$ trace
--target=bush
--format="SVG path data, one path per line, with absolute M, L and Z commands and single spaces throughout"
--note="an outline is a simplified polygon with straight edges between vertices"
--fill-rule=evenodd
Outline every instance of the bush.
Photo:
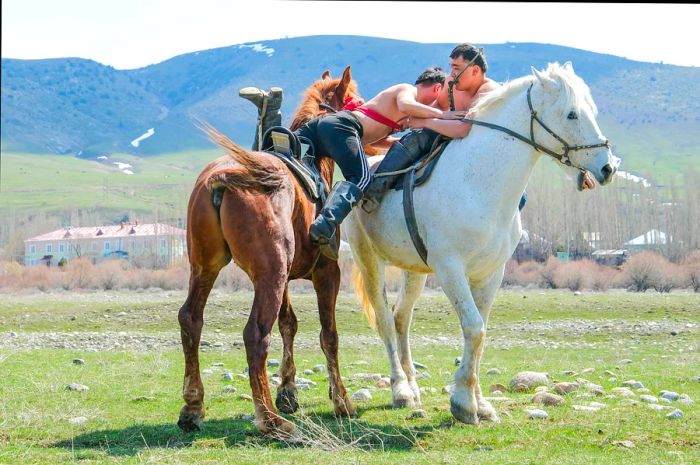
M 64 269 L 63 284 L 63 288 L 67 290 L 76 289 L 87 289 L 93 286 L 93 279 L 94 265 L 88 260 L 84 258 L 78 258 L 67 263 Z
M 668 292 L 675 287 L 678 287 L 682 280 L 680 271 L 676 265 L 672 263 L 664 257 L 651 252 L 644 251 L 634 255 L 622 267 L 625 283 L 629 289 L 638 292 L 644 292 L 649 289 L 653 288 L 659 292 Z
M 576 261 L 564 262 L 556 267 L 554 273 L 554 280 L 558 288 L 567 288 L 573 291 L 592 288 L 593 277 L 596 273 L 597 269 L 597 265 L 589 260 L 580 260 Z
M 542 287 L 556 289 L 557 287 L 556 278 L 557 270 L 561 263 L 556 257 L 549 257 L 540 271 L 541 281 Z

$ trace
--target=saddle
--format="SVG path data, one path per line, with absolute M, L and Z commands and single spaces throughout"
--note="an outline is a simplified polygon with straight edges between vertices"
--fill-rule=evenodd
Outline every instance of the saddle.
M 323 204 L 328 194 L 328 190 L 319 171 L 314 164 L 315 158 L 315 148 L 313 142 L 307 138 L 298 136 L 290 130 L 282 126 L 274 126 L 267 130 L 262 137 L 261 150 L 277 157 L 283 161 L 291 170 L 312 199 Z
M 419 157 L 413 165 L 414 169 L 401 174 L 397 174 L 390 187 L 391 189 L 399 191 L 405 189 L 405 180 L 412 170 L 415 173 L 420 173 L 412 185 L 412 188 L 424 184 L 430 177 L 438 161 L 451 139 L 440 135 L 435 141 L 431 149 Z

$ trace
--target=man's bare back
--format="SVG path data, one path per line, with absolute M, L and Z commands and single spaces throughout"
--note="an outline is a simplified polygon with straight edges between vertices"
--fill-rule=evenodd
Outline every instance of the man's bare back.
M 405 83 L 392 86 L 382 91 L 361 106 L 370 109 L 399 124 L 403 120 L 409 116 L 423 118 L 450 118 L 450 113 L 421 102 L 422 98 L 418 97 L 418 90 L 415 86 Z M 362 144 L 369 144 L 379 141 L 394 132 L 394 129 L 373 119 L 354 109 L 353 114 L 358 117 L 363 127 Z

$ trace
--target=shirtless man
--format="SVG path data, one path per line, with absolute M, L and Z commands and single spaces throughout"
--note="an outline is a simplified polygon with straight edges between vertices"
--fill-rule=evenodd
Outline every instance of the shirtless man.
M 461 122 L 458 118 L 462 118 L 480 95 L 496 88 L 498 84 L 485 76 L 487 65 L 483 50 L 467 42 L 454 47 L 450 55 L 451 76 L 447 84 L 443 86 L 434 105 L 442 110 L 451 109 L 450 93 L 453 97 L 457 120 L 453 120 L 418 117 L 409 114 L 409 127 L 426 129 L 412 131 L 393 144 L 383 160 L 374 174 L 399 170 L 408 167 L 431 148 L 435 140 L 440 134 L 450 137 L 465 137 L 472 124 Z M 369 213 L 376 209 L 384 194 L 395 179 L 390 176 L 375 178 L 366 193 L 362 208 Z
M 341 111 L 316 118 L 295 131 L 297 135 L 310 139 L 314 144 L 316 153 L 326 154 L 335 160 L 345 179 L 335 185 L 321 211 L 310 227 L 310 234 L 312 241 L 320 246 L 322 253 L 332 259 L 337 259 L 338 255 L 337 227 L 361 199 L 371 177 L 363 146 L 381 141 L 394 132 L 403 129 L 399 122 L 408 117 L 421 118 L 428 120 L 461 117 L 449 111 L 444 111 L 430 105 L 436 101 L 442 86 L 438 83 L 427 80 L 414 86 L 406 83 L 392 86 L 384 90 L 366 102 L 350 102 Z

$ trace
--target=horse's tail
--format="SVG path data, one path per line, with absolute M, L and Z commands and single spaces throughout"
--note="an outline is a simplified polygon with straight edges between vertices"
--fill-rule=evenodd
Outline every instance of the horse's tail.
M 376 330 L 376 316 L 373 308 L 370 303 L 369 298 L 365 290 L 364 281 L 362 275 L 357 266 L 353 266 L 353 272 L 354 290 L 355 294 L 360 300 L 363 311 L 370 327 Z
M 286 176 L 282 171 L 271 169 L 269 164 L 264 164 L 261 158 L 240 146 L 216 129 L 207 123 L 200 122 L 199 127 L 213 142 L 225 149 L 227 154 L 241 166 L 218 168 L 209 173 L 206 183 L 207 188 L 211 190 L 217 187 L 238 188 L 257 191 L 267 194 L 279 190 Z

